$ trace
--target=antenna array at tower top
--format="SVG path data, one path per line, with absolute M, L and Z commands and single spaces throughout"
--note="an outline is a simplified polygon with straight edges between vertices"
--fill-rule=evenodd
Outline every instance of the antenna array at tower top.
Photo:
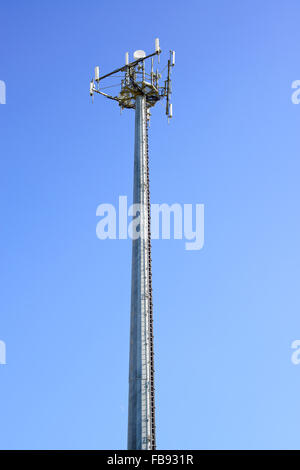
M 156 58 L 159 64 L 161 51 L 158 37 L 155 40 L 155 52 L 148 55 L 142 50 L 135 51 L 133 57 L 133 61 L 129 62 L 129 52 L 125 53 L 125 65 L 106 74 L 101 77 L 99 66 L 95 66 L 95 76 L 90 83 L 90 94 L 93 98 L 94 93 L 100 94 L 110 99 L 118 102 L 121 109 L 128 108 L 135 108 L 135 100 L 138 95 L 145 95 L 147 108 L 154 106 L 161 99 L 166 98 L 166 114 L 168 118 L 172 118 L 173 110 L 170 101 L 172 91 L 171 86 L 171 70 L 175 63 L 175 51 L 170 51 L 170 56 L 166 65 L 161 72 L 157 67 L 154 72 L 154 59 Z M 114 87 L 120 87 L 119 93 L 115 96 L 104 91 Z M 107 86 L 104 79 L 118 80 Z M 145 66 L 148 65 L 148 70 Z

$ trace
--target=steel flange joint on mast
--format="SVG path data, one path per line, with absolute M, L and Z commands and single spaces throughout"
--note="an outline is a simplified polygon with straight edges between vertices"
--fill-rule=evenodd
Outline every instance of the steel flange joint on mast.
M 99 66 L 95 67 L 95 76 L 90 83 L 90 95 L 99 94 L 107 98 L 118 102 L 121 110 L 125 108 L 135 109 L 135 135 L 133 204 L 140 204 L 140 236 L 132 242 L 131 318 L 130 323 L 129 393 L 128 412 L 128 449 L 141 449 L 150 450 L 156 448 L 155 407 L 154 374 L 153 319 L 152 288 L 151 249 L 149 169 L 148 142 L 148 122 L 150 118 L 150 109 L 159 101 L 166 98 L 166 114 L 169 121 L 173 113 L 171 101 L 171 70 L 175 63 L 175 52 L 170 50 L 170 56 L 164 69 L 160 73 L 157 67 L 154 72 L 154 59 L 159 61 L 161 52 L 158 37 L 155 41 L 155 52 L 148 55 L 142 50 L 134 51 L 133 62 L 129 62 L 129 52 L 125 53 L 125 65 L 106 74 L 101 77 Z M 105 90 L 110 86 L 102 86 L 105 79 L 118 79 L 110 87 L 119 86 L 120 91 L 117 96 L 110 95 Z M 161 77 L 166 69 L 165 80 Z

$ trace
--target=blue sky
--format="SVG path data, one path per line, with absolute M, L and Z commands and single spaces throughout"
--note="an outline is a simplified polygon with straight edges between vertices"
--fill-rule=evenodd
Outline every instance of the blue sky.
M 1 2 L 0 79 L 6 81 L 7 105 L 0 105 L 1 155 L 0 339 L 7 344 L 7 364 L 0 366 L 0 449 L 111 449 L 126 448 L 131 254 L 131 240 L 98 240 L 96 236 L 96 207 L 101 203 L 117 203 L 119 195 L 132 195 L 134 113 L 126 110 L 121 117 L 117 104 L 96 96 L 93 106 L 89 97 L 89 81 L 97 64 L 104 73 L 123 64 L 125 52 L 143 49 L 152 53 L 155 37 L 159 37 L 164 61 L 170 48 L 176 50 L 176 65 L 173 75 L 173 122 L 168 126 L 161 104 L 154 109 L 150 130 L 151 202 L 205 204 L 205 245 L 201 251 L 185 251 L 183 240 L 153 240 L 153 282 L 157 408 L 157 443 L 159 449 L 299 448 L 299 410 L 300 367 L 291 363 L 291 342 L 300 338 L 299 159 L 300 107 L 291 103 L 292 82 L 300 78 L 299 55 L 299 1 L 244 0 L 143 2 L 57 0 L 17 2 Z

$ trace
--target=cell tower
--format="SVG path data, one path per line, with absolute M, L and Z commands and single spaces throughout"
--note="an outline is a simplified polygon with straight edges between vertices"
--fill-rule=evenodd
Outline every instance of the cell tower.
M 175 52 L 170 50 L 170 58 L 160 74 L 157 68 L 154 72 L 154 58 L 159 61 L 161 52 L 158 37 L 155 41 L 155 52 L 149 55 L 141 50 L 134 51 L 133 61 L 129 63 L 129 53 L 125 53 L 125 65 L 105 75 L 100 76 L 99 67 L 95 67 L 95 77 L 90 83 L 90 95 L 97 93 L 118 102 L 121 110 L 125 108 L 135 109 L 134 185 L 133 194 L 133 204 L 138 204 L 139 212 L 134 216 L 139 218 L 139 237 L 133 239 L 132 250 L 131 312 L 130 335 L 128 429 L 128 450 L 136 449 L 151 450 L 156 448 L 155 410 L 154 367 L 152 287 L 151 256 L 150 200 L 149 181 L 148 126 L 150 118 L 150 109 L 159 101 L 166 97 L 166 115 L 172 119 L 172 106 L 170 102 L 171 90 L 171 69 L 175 64 Z M 121 89 L 117 96 L 113 96 L 102 91 L 113 86 L 117 86 Z M 117 78 L 117 83 L 103 87 L 103 81 L 108 78 Z M 146 65 L 150 62 L 150 71 L 146 72 Z M 162 74 L 166 70 L 166 77 L 162 80 Z

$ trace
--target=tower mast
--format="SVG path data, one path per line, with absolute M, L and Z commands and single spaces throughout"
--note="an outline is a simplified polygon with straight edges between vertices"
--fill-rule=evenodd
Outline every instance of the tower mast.
M 150 117 L 150 108 L 163 98 L 167 99 L 166 113 L 168 118 L 172 118 L 172 107 L 170 103 L 171 85 L 170 73 L 171 67 L 175 65 L 175 52 L 171 50 L 167 68 L 167 76 L 163 87 L 159 86 L 161 74 L 153 72 L 153 57 L 159 58 L 161 52 L 158 39 L 155 39 L 155 52 L 147 56 L 144 51 L 139 50 L 134 53 L 134 61 L 129 64 L 129 56 L 126 52 L 124 66 L 100 77 L 99 67 L 95 67 L 95 77 L 90 84 L 90 94 L 98 93 L 118 102 L 121 108 L 135 108 L 134 184 L 133 189 L 133 203 L 136 209 L 137 227 L 137 236 L 133 236 L 132 247 L 131 311 L 130 328 L 129 390 L 128 411 L 128 449 L 140 449 L 149 450 L 156 449 L 155 410 L 154 367 L 153 325 L 151 247 L 150 204 L 149 173 L 148 138 L 148 125 Z M 121 83 L 121 90 L 118 96 L 113 96 L 103 92 L 100 87 L 100 81 L 120 72 L 124 74 Z M 147 73 L 145 69 L 145 61 L 151 57 L 151 72 Z
M 134 185 L 133 203 L 140 205 L 140 237 L 133 241 L 132 248 L 132 269 L 131 302 L 130 351 L 129 378 L 128 441 L 128 449 L 155 449 L 155 419 L 154 384 L 153 337 L 152 297 L 151 261 L 150 212 L 149 178 L 148 151 L 147 118 L 146 97 L 141 95 L 136 97 L 135 123 Z

